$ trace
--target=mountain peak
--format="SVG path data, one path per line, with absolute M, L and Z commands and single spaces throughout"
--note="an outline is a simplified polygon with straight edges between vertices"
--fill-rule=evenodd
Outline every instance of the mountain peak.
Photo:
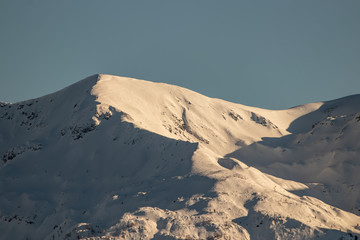
M 359 131 L 360 113 L 357 96 L 326 102 L 307 104 L 290 109 L 275 111 L 246 106 L 208 97 L 177 86 L 103 74 L 96 74 L 52 94 L 39 98 L 13 104 L 0 103 L 0 239 L 82 239 L 103 238 L 126 239 L 216 239 L 262 239 L 266 236 L 285 239 L 349 239 L 360 234 L 359 225 L 360 180 L 358 158 L 360 151 Z

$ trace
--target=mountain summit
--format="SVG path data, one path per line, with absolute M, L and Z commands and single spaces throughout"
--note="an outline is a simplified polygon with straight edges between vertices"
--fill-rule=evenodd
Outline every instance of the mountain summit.
M 246 106 L 208 97 L 177 86 L 109 75 L 94 75 L 57 92 L 39 98 L 13 104 L 0 102 L 0 239 L 358 239 L 360 235 L 360 140 L 360 94 L 331 101 L 307 104 L 284 110 L 269 110 Z

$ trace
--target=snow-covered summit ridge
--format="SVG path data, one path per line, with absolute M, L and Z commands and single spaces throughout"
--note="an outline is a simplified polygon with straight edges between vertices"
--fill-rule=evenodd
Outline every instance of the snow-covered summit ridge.
M 127 114 L 127 120 L 133 122 L 138 127 L 150 130 L 168 137 L 172 137 L 177 134 L 170 132 L 165 125 L 169 120 L 181 122 L 186 122 L 188 115 L 199 118 L 209 127 L 228 125 L 231 118 L 235 121 L 246 120 L 241 123 L 250 121 L 274 129 L 265 134 L 271 136 L 286 135 L 293 132 L 302 132 L 310 129 L 312 123 L 320 121 L 324 118 L 324 114 L 345 115 L 359 111 L 360 94 L 326 102 L 310 103 L 283 110 L 269 110 L 237 104 L 218 99 L 210 98 L 190 90 L 180 87 L 163 83 L 158 83 L 125 77 L 121 77 L 104 74 L 95 74 L 57 92 L 35 100 L 52 101 L 58 97 L 72 102 L 74 106 L 97 104 L 101 112 L 108 106 Z M 264 133 L 263 128 L 260 135 L 251 130 L 250 142 L 261 139 Z M 61 105 L 66 106 L 69 102 L 62 102 Z M 214 118 L 220 120 L 214 123 Z M 33 100 L 22 102 L 25 103 Z

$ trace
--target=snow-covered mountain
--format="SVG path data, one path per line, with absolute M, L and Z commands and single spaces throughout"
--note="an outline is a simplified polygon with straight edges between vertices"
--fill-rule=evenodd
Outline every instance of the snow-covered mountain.
M 0 102 L 0 239 L 359 239 L 360 232 L 360 94 L 331 101 L 308 104 L 280 111 L 255 108 L 211 98 L 177 86 L 109 75 L 94 75 L 55 93 L 40 98 L 12 104 Z

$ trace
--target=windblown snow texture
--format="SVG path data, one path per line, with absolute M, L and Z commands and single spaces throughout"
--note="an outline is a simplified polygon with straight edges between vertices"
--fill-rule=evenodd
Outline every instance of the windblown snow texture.
M 360 101 L 360 94 L 326 102 L 313 103 L 279 111 L 261 109 L 210 98 L 189 90 L 176 86 L 108 75 L 94 75 L 55 93 L 40 98 L 12 104 L 0 102 L 0 239 L 358 239 L 360 235 Z

